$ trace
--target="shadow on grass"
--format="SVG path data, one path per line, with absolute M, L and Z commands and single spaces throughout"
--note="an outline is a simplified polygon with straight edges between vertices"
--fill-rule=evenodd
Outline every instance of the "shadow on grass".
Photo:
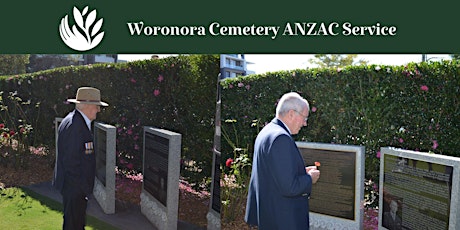
M 39 194 L 27 188 L 8 188 L 6 189 L 0 189 L 0 217 L 3 229 L 62 229 L 62 217 L 63 215 L 62 204 L 48 197 Z M 119 229 L 94 217 L 87 215 L 87 223 L 86 230 L 116 230 Z

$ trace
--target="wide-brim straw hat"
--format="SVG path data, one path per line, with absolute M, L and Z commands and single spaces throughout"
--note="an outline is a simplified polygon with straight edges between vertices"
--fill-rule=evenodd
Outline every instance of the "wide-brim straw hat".
M 109 105 L 105 102 L 101 101 L 100 90 L 92 87 L 80 87 L 77 91 L 76 98 L 74 99 L 69 99 L 66 101 L 79 104 L 91 104 L 103 106 L 107 106 Z

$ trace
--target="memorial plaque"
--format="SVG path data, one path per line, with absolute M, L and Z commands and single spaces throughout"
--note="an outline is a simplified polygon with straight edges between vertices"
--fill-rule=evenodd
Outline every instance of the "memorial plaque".
M 95 146 L 96 166 L 96 176 L 103 185 L 106 186 L 106 168 L 107 146 L 107 138 L 106 131 L 102 129 L 95 126 L 94 138 L 95 142 Z
M 321 173 L 320 180 L 313 186 L 310 201 L 310 210 L 314 212 L 338 217 L 353 220 L 354 218 L 355 184 L 356 183 L 355 178 L 356 156 L 355 152 L 337 151 L 318 149 L 301 148 L 301 152 L 306 166 L 313 165 L 316 160 L 321 163 L 320 169 Z
M 95 198 L 103 210 L 107 214 L 111 214 L 115 213 L 115 169 L 116 165 L 115 161 L 116 151 L 116 129 L 114 126 L 102 123 L 95 122 L 93 128 L 94 145 L 96 162 L 96 172 L 95 183 L 93 193 Z
M 141 213 L 145 215 L 150 222 L 154 224 L 157 229 L 177 229 L 178 219 L 179 189 L 180 166 L 181 150 L 181 134 L 172 132 L 167 130 L 144 126 L 143 165 L 143 185 L 140 199 Z
M 309 203 L 310 207 L 310 212 L 315 213 L 311 215 L 311 221 L 315 225 L 315 220 L 318 216 L 317 214 L 321 214 L 321 222 L 335 221 L 335 217 L 338 221 L 334 226 L 341 228 L 361 228 L 363 212 L 360 208 L 360 204 L 364 197 L 364 147 L 360 146 L 329 144 L 302 142 L 297 142 L 299 149 L 304 160 L 305 166 L 314 166 L 316 161 L 320 163 L 319 169 L 321 173 L 319 180 L 313 185 Z M 327 217 L 333 217 L 328 220 Z
M 144 189 L 166 206 L 167 194 L 168 163 L 169 145 L 169 139 L 149 133 L 145 133 L 145 141 L 144 139 L 145 147 L 144 170 Z
M 388 229 L 459 229 L 459 209 L 458 194 L 459 182 L 458 173 L 460 162 L 460 158 L 451 157 L 435 154 L 431 154 L 391 148 L 382 148 L 381 153 L 380 183 L 379 218 L 379 226 Z

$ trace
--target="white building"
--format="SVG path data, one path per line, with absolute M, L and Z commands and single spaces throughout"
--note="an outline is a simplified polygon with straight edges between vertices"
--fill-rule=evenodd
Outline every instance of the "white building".
M 249 74 L 254 74 L 255 72 L 254 71 L 250 71 L 247 69 L 247 65 L 253 63 L 248 63 L 245 59 L 243 54 L 222 54 L 221 53 L 220 58 L 221 79 L 228 78 L 232 78 L 241 76 L 245 76 Z

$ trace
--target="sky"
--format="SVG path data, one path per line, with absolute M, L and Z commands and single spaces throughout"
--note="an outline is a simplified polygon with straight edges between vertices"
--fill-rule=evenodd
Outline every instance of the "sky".
M 313 54 L 245 54 L 245 58 L 248 63 L 247 68 L 249 71 L 253 71 L 257 74 L 262 74 L 267 72 L 271 72 L 283 70 L 304 69 L 308 67 L 316 67 L 309 63 L 309 59 L 315 58 Z M 420 62 L 422 59 L 422 54 L 358 54 L 357 60 L 363 60 L 368 61 L 368 64 L 397 65 L 404 65 L 411 62 Z M 151 58 L 152 54 L 119 54 L 118 58 L 121 60 L 131 61 Z M 449 55 L 443 54 L 427 54 L 427 60 L 438 61 L 442 59 L 450 59 Z M 158 54 L 159 58 L 163 58 L 174 54 Z

